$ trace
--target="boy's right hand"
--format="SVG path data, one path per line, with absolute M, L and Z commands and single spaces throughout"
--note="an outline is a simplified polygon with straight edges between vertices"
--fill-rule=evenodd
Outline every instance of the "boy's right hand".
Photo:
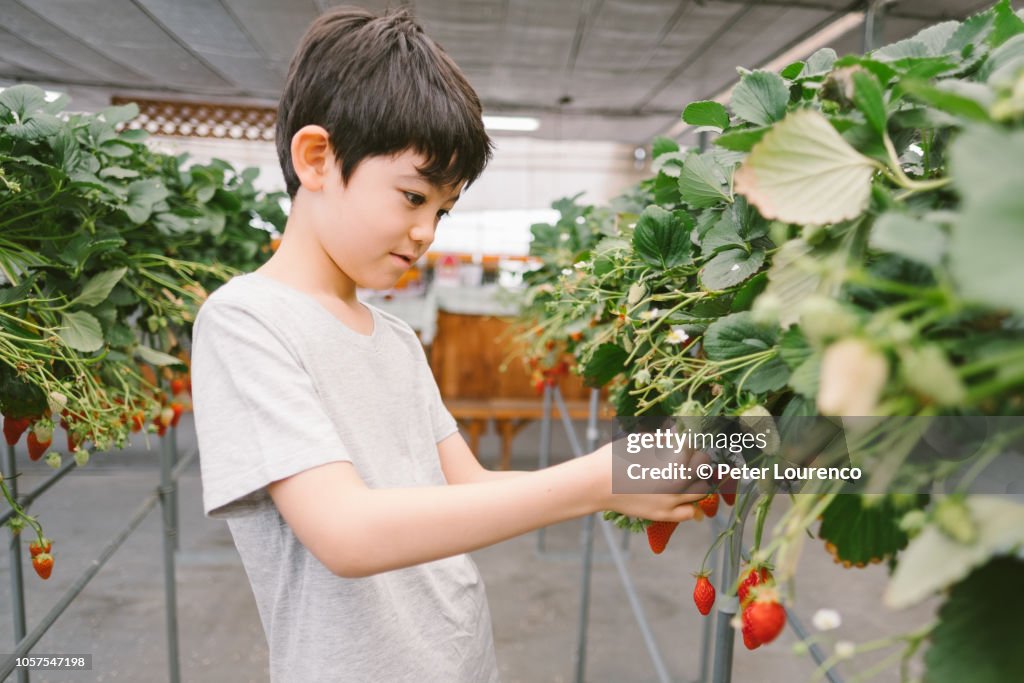
M 670 521 L 679 522 L 693 519 L 696 509 L 692 504 L 706 497 L 711 489 L 708 482 L 698 479 L 681 481 L 675 480 L 652 480 L 644 487 L 651 492 L 639 493 L 613 493 L 612 477 L 614 462 L 613 443 L 608 443 L 591 454 L 603 474 L 601 488 L 606 494 L 600 504 L 600 510 L 611 510 L 621 514 L 656 521 Z M 701 464 L 710 462 L 710 458 L 703 451 L 689 450 L 670 456 L 670 460 L 693 469 Z

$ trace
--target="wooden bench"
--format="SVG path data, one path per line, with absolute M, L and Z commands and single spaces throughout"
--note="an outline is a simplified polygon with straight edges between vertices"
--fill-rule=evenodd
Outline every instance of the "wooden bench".
M 430 350 L 430 364 L 446 407 L 469 434 L 469 446 L 478 455 L 479 439 L 492 419 L 502 440 L 500 468 L 508 469 L 513 439 L 524 426 L 543 417 L 543 399 L 536 392 L 528 369 L 517 354 L 516 346 L 509 333 L 514 320 L 500 317 L 457 314 L 442 310 L 437 314 L 437 331 Z M 572 420 L 588 418 L 590 391 L 577 376 L 571 374 L 560 381 L 560 388 Z M 601 417 L 610 417 L 611 410 L 604 405 Z M 553 408 L 553 418 L 558 418 L 557 408 Z
M 535 399 L 511 398 L 496 398 L 492 399 L 453 399 L 445 402 L 446 406 L 456 420 L 468 430 L 470 438 L 470 447 L 474 454 L 478 453 L 479 440 L 490 419 L 494 420 L 496 429 L 502 440 L 501 455 L 499 465 L 500 469 L 507 470 L 510 462 L 512 442 L 517 433 L 530 422 L 543 418 L 543 401 L 540 397 Z M 570 419 L 580 420 L 589 418 L 589 400 L 566 400 L 565 404 Z M 614 417 L 609 405 L 605 403 L 599 408 L 599 419 Z M 557 404 L 552 405 L 552 420 L 561 419 Z

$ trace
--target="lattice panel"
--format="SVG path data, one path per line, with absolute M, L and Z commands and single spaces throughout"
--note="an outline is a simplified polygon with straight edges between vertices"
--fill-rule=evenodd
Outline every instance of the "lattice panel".
M 112 104 L 118 105 L 135 102 L 140 110 L 139 116 L 124 125 L 129 129 L 143 129 L 152 134 L 173 136 L 262 141 L 273 141 L 276 120 L 276 108 L 217 104 L 211 103 L 152 100 L 132 98 L 112 97 Z

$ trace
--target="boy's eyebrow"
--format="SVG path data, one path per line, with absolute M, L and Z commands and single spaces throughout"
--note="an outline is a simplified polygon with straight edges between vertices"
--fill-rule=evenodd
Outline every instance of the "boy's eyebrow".
M 421 181 L 426 182 L 432 186 L 432 187 L 437 188 L 438 186 L 431 182 L 426 177 L 421 174 L 416 174 L 414 175 L 408 174 L 400 176 L 403 178 Z M 461 196 L 460 192 L 450 197 L 448 201 L 457 201 Z

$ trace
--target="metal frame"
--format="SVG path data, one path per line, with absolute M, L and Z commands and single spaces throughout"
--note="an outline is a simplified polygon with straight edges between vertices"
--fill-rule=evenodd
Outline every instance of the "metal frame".
M 13 654 L 0 663 L 0 680 L 4 680 L 16 670 L 18 683 L 29 683 L 29 670 L 15 667 L 17 658 L 27 655 L 65 610 L 78 596 L 89 582 L 139 525 L 158 501 L 161 505 L 163 526 L 164 585 L 166 609 L 166 627 L 168 642 L 169 682 L 180 682 L 175 567 L 174 553 L 178 548 L 178 524 L 177 481 L 183 471 L 191 464 L 198 454 L 196 449 L 179 461 L 177 452 L 176 427 L 170 427 L 167 434 L 161 438 L 160 483 L 139 505 L 129 521 L 77 578 L 73 584 L 57 601 L 31 632 L 26 634 L 25 607 L 20 535 L 11 535 L 8 552 L 11 570 L 11 588 L 15 644 Z M 25 510 L 43 493 L 78 465 L 73 459 L 45 481 L 24 496 L 18 497 L 14 446 L 8 446 L 3 462 L 3 473 L 12 495 Z M 10 510 L 0 517 L 0 525 L 4 524 L 14 513 Z

